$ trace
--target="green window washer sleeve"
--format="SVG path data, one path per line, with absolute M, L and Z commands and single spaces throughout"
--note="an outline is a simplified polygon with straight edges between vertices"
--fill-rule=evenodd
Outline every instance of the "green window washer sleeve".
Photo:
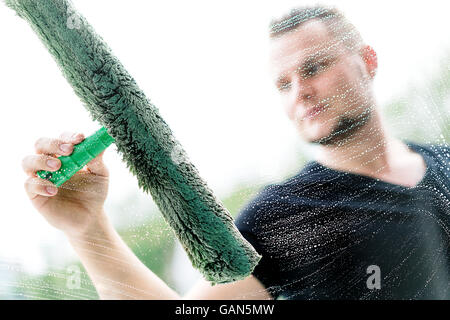
M 103 127 L 92 135 L 88 137 L 80 143 L 74 146 L 73 153 L 69 156 L 62 156 L 58 158 L 61 162 L 61 168 L 55 172 L 41 170 L 36 173 L 40 178 L 48 180 L 55 184 L 58 187 L 68 180 L 77 172 L 83 168 L 88 163 L 96 157 L 111 144 L 115 141 L 107 132 L 106 128 Z
M 63 169 L 59 172 L 41 172 L 40 176 L 52 180 L 57 186 L 80 169 L 111 142 L 110 137 L 114 138 L 114 144 L 130 172 L 136 177 L 139 187 L 145 192 L 150 194 L 185 250 L 193 266 L 203 274 L 204 278 L 213 284 L 230 282 L 242 279 L 251 274 L 261 257 L 246 239 L 239 233 L 229 212 L 217 198 L 204 181 L 156 107 L 150 101 L 105 42 L 94 30 L 87 20 L 76 10 L 71 1 L 65 0 L 5 0 L 6 4 L 22 18 L 27 21 L 58 64 L 62 73 L 74 90 L 93 120 L 98 121 L 102 129 L 99 134 L 75 146 L 74 153 L 69 157 L 60 157 Z M 96 140 L 101 142 L 98 146 Z

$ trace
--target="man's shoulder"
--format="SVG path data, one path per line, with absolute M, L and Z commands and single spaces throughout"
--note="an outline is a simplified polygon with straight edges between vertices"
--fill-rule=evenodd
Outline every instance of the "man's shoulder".
M 318 193 L 317 191 L 324 188 L 324 184 L 330 181 L 330 173 L 316 162 L 309 162 L 296 174 L 280 182 L 266 185 L 253 197 L 241 211 L 236 219 L 236 225 L 253 225 L 256 220 L 260 221 L 278 214 L 283 215 L 289 214 L 290 211 L 294 210 L 298 211 L 309 206 Z
M 429 144 L 412 142 L 406 141 L 407 145 L 411 147 L 415 150 L 422 153 L 426 153 L 431 156 L 442 158 L 450 158 L 450 145 L 443 143 L 437 143 Z
M 415 151 L 432 160 L 432 165 L 437 168 L 441 170 L 447 171 L 450 164 L 450 145 L 446 144 L 421 144 L 417 143 L 407 142 L 408 146 Z M 448 174 L 448 172 L 445 173 Z
M 265 203 L 277 200 L 281 200 L 290 195 L 299 194 L 299 190 L 301 189 L 301 195 L 307 195 L 308 193 L 313 191 L 308 188 L 317 185 L 318 183 L 327 181 L 330 177 L 330 173 L 322 166 L 315 162 L 308 162 L 299 172 L 283 181 L 266 185 L 260 190 L 255 198 L 250 202 L 257 203 Z

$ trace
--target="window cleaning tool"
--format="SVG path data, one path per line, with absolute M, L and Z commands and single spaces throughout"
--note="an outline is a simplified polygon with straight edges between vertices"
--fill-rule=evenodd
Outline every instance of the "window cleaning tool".
M 101 37 L 97 35 L 86 19 L 77 12 L 69 0 L 4 0 L 19 16 L 27 21 L 53 56 L 64 75 L 89 112 L 93 120 L 99 121 L 103 127 L 98 135 L 85 142 L 85 147 L 78 147 L 79 151 L 92 158 L 114 140 L 118 150 L 127 166 L 137 178 L 139 187 L 150 193 L 166 220 L 172 228 L 186 251 L 194 267 L 200 270 L 206 280 L 216 283 L 224 283 L 242 279 L 249 275 L 261 258 L 254 249 L 240 234 L 236 228 L 230 215 L 201 178 L 178 141 L 174 137 L 169 127 L 160 115 L 158 110 L 144 94 Z M 79 153 L 76 149 L 70 160 L 64 161 L 68 175 L 73 174 L 84 161 L 78 158 Z M 58 183 L 67 178 L 42 173 L 45 178 L 55 178 Z M 90 142 L 98 139 L 102 140 L 100 148 Z
M 111 144 L 115 140 L 107 133 L 106 128 L 103 127 L 80 143 L 74 146 L 73 153 L 69 156 L 62 156 L 58 158 L 61 162 L 61 166 L 59 170 L 55 171 L 48 171 L 42 170 L 37 172 L 37 174 L 40 178 L 49 180 L 58 187 L 68 180 L 77 172 L 83 168 L 87 164 L 96 157 Z

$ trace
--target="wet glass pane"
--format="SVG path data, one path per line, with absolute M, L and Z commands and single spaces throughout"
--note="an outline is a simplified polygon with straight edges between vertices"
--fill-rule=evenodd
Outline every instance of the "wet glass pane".
M 79 35 L 88 20 L 133 78 L 176 137 L 176 144 L 164 130 L 148 138 L 123 123 L 146 112 L 131 106 L 141 97 L 137 92 L 123 100 L 114 100 L 124 87 L 98 87 L 112 73 L 111 82 L 129 79 L 101 59 L 93 59 L 98 52 L 56 45 L 49 51 L 29 25 L 1 2 L 0 18 L 1 40 L 0 62 L 2 94 L 6 115 L 1 118 L 3 183 L 0 231 L 0 299 L 32 299 L 165 298 L 174 295 L 205 298 L 209 296 L 230 299 L 450 299 L 450 124 L 450 51 L 448 5 L 445 1 L 372 3 L 357 1 L 332 1 L 284 2 L 230 1 L 223 3 L 204 1 L 131 2 L 77 0 L 74 7 L 64 11 L 64 32 L 54 32 L 56 25 L 44 26 L 57 41 L 79 41 L 62 35 Z M 166 209 L 181 199 L 193 200 L 178 188 L 177 170 L 191 162 L 231 217 L 238 230 L 262 257 L 251 277 L 241 281 L 237 291 L 226 285 L 198 287 L 191 291 L 203 276 L 201 270 L 194 268 L 186 247 L 176 236 L 205 232 L 214 238 L 214 230 L 187 223 L 180 214 L 178 228 L 165 220 Z M 111 127 L 132 143 L 127 148 L 113 143 L 103 154 L 58 188 L 56 196 L 46 193 L 50 182 L 36 177 L 36 170 L 50 170 L 47 161 L 66 155 L 59 145 L 68 144 L 70 153 L 73 147 L 101 128 L 102 114 L 93 117 L 88 111 L 107 104 L 123 107 Z M 155 152 L 149 172 L 130 169 L 122 156 L 141 148 L 151 150 L 153 141 L 163 141 L 161 149 L 174 145 L 166 155 Z M 165 184 L 156 179 L 139 184 L 136 177 L 172 171 L 173 182 Z M 85 73 L 78 83 L 72 71 L 84 65 L 78 57 L 87 57 L 84 64 L 106 73 Z M 54 61 L 62 58 L 75 69 L 62 71 Z M 148 269 L 163 281 L 152 287 L 145 279 L 155 279 Z M 199 256 L 208 256 L 208 248 L 197 247 Z M 92 96 L 91 109 L 79 97 Z M 153 195 L 165 195 L 159 203 Z M 137 156 L 132 163 L 146 162 Z

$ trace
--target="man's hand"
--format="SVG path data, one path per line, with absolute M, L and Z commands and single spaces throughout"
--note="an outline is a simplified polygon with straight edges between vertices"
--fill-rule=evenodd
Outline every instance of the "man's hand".
M 103 205 L 107 195 L 109 178 L 109 173 L 102 160 L 103 152 L 89 163 L 69 180 L 57 188 L 52 182 L 39 178 L 35 173 L 40 170 L 56 171 L 60 168 L 61 164 L 57 157 L 70 155 L 73 151 L 73 147 L 84 140 L 84 134 L 63 133 L 58 139 L 44 138 L 38 139 L 35 144 L 36 154 L 25 157 L 22 162 L 23 169 L 29 177 L 25 183 L 25 190 L 33 205 L 46 219 L 50 224 L 68 235 L 77 236 L 88 232 L 97 225 L 97 220 L 103 212 Z

